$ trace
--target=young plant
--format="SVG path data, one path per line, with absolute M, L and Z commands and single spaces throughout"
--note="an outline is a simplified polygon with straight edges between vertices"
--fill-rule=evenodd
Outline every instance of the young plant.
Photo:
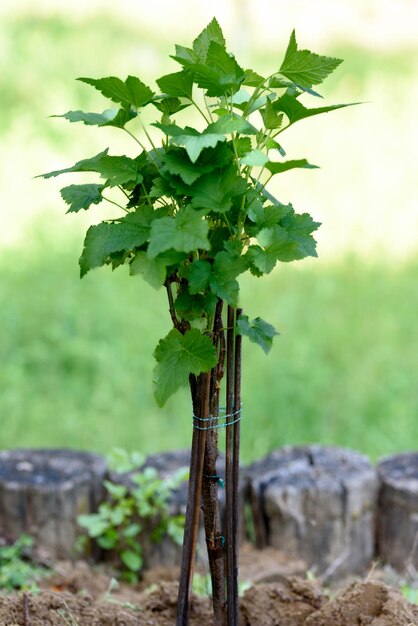
M 184 527 L 184 515 L 171 516 L 169 510 L 169 498 L 173 490 L 186 480 L 188 473 L 186 469 L 177 470 L 169 479 L 161 479 L 154 468 L 149 467 L 130 475 L 132 487 L 106 480 L 104 485 L 108 495 L 106 500 L 100 505 L 97 513 L 78 516 L 78 523 L 87 530 L 88 535 L 104 550 L 110 551 L 115 558 L 117 567 L 123 579 L 129 582 L 136 582 L 143 567 L 143 549 L 141 542 L 145 536 L 153 542 L 158 543 L 167 535 L 177 544 L 181 544 Z M 143 464 L 145 459 L 138 453 L 128 453 L 120 449 L 115 449 L 109 457 L 109 466 L 115 473 L 125 473 Z
M 268 76 L 242 67 L 228 50 L 219 24 L 214 18 L 189 47 L 177 45 L 173 57 L 181 70 L 158 77 L 156 92 L 136 77 L 79 78 L 117 105 L 100 113 L 70 111 L 61 116 L 69 121 L 98 126 L 111 126 L 126 132 L 139 148 L 137 156 L 110 155 L 108 149 L 66 168 L 43 175 L 47 178 L 71 172 L 93 172 L 102 178 L 99 182 L 66 186 L 60 191 L 72 214 L 108 200 L 120 207 L 121 215 L 88 228 L 80 261 L 81 277 L 98 266 L 109 265 L 114 269 L 127 264 L 131 275 L 140 275 L 155 289 L 165 288 L 172 328 L 156 347 L 154 379 L 156 401 L 161 405 L 181 386 L 190 385 L 193 409 L 193 431 L 188 498 L 178 608 L 178 624 L 188 624 L 190 592 L 201 496 L 213 591 L 214 624 L 238 624 L 237 540 L 238 532 L 238 486 L 240 421 L 241 335 L 247 336 L 268 353 L 276 330 L 258 317 L 252 320 L 239 309 L 239 276 L 248 271 L 258 278 L 273 271 L 278 262 L 289 262 L 316 255 L 316 243 L 312 234 L 319 226 L 308 213 L 298 214 L 290 203 L 281 203 L 266 189 L 271 178 L 295 168 L 314 169 L 305 158 L 287 159 L 281 135 L 302 120 L 349 105 L 305 106 L 304 98 L 321 98 L 315 89 L 342 61 L 299 48 L 293 31 L 281 65 Z M 226 427 L 226 525 L 221 527 L 217 499 L 218 477 L 216 467 L 219 428 Z M 155 108 L 158 119 L 146 127 L 141 119 L 144 108 Z M 223 411 L 219 409 L 221 382 L 226 372 L 226 405 Z M 224 575 L 224 549 L 226 556 L 226 597 Z
M 0 546 L 0 590 L 12 591 L 13 590 L 29 590 L 33 591 L 38 589 L 38 583 L 49 571 L 45 568 L 34 564 L 30 559 L 30 551 L 33 545 L 33 539 L 26 535 L 21 535 L 13 544 Z

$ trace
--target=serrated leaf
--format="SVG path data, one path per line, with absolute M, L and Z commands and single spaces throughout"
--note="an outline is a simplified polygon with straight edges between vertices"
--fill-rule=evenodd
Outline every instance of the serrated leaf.
M 225 41 L 221 27 L 215 17 L 193 42 L 193 51 L 201 61 L 206 61 L 207 55 L 211 42 L 215 42 L 222 47 L 225 48 Z
M 62 188 L 60 192 L 63 199 L 69 206 L 67 213 L 72 212 L 77 212 L 83 209 L 86 210 L 93 204 L 99 204 L 102 200 L 102 192 L 105 186 L 96 184 L 81 184 L 79 185 L 72 185 Z
M 190 266 L 188 270 L 187 276 L 189 285 L 190 293 L 195 294 L 200 292 L 207 288 L 209 284 L 209 279 L 211 275 L 212 270 L 212 266 L 208 261 L 200 260 L 195 260 Z
M 153 105 L 166 116 L 170 116 L 186 108 L 192 104 L 190 103 L 182 103 L 178 97 L 165 96 L 158 99 L 154 99 L 152 102 Z
M 178 150 L 174 149 L 166 153 L 164 157 L 162 172 L 167 171 L 171 174 L 180 176 L 186 185 L 191 185 L 205 173 L 213 168 L 209 165 L 203 165 L 199 167 L 197 164 L 193 164 L 185 151 L 181 149 Z
M 280 73 L 293 82 L 299 85 L 309 88 L 320 83 L 339 66 L 342 61 L 341 59 L 323 56 L 311 52 L 307 50 L 298 50 L 295 32 L 294 30 L 291 35 L 287 50 L 282 64 L 280 68 Z
M 145 281 L 149 283 L 154 288 L 158 290 L 164 283 L 166 279 L 166 265 L 163 259 L 155 258 L 150 258 L 145 251 L 138 251 L 130 264 L 130 274 L 133 275 L 141 274 Z
M 40 176 L 46 178 L 54 177 L 65 173 L 80 172 L 95 172 L 99 174 L 108 181 L 108 186 L 113 186 L 124 185 L 128 183 L 135 185 L 141 182 L 143 178 L 139 170 L 143 165 L 143 155 L 139 155 L 136 159 L 132 159 L 126 156 L 112 156 L 108 155 L 108 148 L 102 152 L 89 159 L 85 159 L 76 163 L 74 166 L 60 170 L 53 171 Z
M 281 225 L 287 232 L 290 237 L 299 244 L 299 251 L 301 255 L 300 259 L 309 256 L 315 257 L 317 256 L 315 239 L 310 234 L 319 228 L 320 224 L 319 222 L 315 222 L 311 216 L 307 213 L 300 214 L 296 214 L 292 208 L 281 221 Z
M 250 322 L 248 316 L 241 314 L 236 322 L 238 334 L 246 336 L 250 339 L 250 341 L 260 346 L 266 354 L 269 352 L 272 346 L 274 336 L 279 334 L 272 325 L 266 322 L 259 317 L 256 318 Z
M 270 100 L 267 98 L 266 104 L 264 108 L 260 109 L 260 113 L 262 117 L 264 125 L 266 129 L 277 129 L 281 127 L 283 118 L 283 114 L 277 114 Z
M 148 208 L 144 208 L 134 214 L 127 215 L 118 222 L 103 222 L 89 228 L 86 234 L 83 251 L 79 262 L 82 278 L 89 270 L 103 265 L 111 254 L 117 252 L 125 250 L 128 251 L 134 248 L 142 245 L 148 240 L 153 210 Z
M 189 191 L 189 194 L 192 198 L 191 205 L 197 209 L 202 209 L 219 213 L 224 213 L 230 209 L 232 205 L 232 198 L 243 195 L 246 190 L 246 183 L 244 179 L 236 174 L 234 170 L 228 170 L 222 175 L 216 177 L 211 173 L 203 176 L 197 181 L 193 185 Z
M 225 48 L 214 41 L 212 41 L 209 46 L 205 63 L 199 62 L 186 65 L 193 73 L 194 81 L 201 88 L 206 90 L 206 95 L 210 97 L 217 97 L 234 94 L 240 89 L 241 85 L 245 79 L 245 72 L 237 63 L 234 56 L 226 52 Z
M 273 106 L 276 111 L 281 111 L 286 114 L 289 120 L 289 126 L 300 120 L 320 114 L 343 108 L 357 104 L 358 103 L 353 103 L 333 105 L 323 107 L 307 108 L 293 96 L 285 94 L 278 99 L 278 100 L 274 102 Z
M 162 92 L 170 96 L 191 98 L 192 95 L 193 81 L 191 73 L 186 70 L 182 70 L 182 71 L 165 75 L 156 81 Z
M 210 338 L 196 329 L 191 329 L 183 335 L 176 329 L 172 329 L 166 337 L 160 341 L 154 353 L 157 363 L 154 372 L 155 396 L 158 403 L 161 407 L 171 395 L 180 387 L 186 385 L 190 374 L 196 375 L 208 371 L 215 366 L 217 359 L 215 349 Z
M 212 291 L 220 298 L 224 299 L 232 306 L 237 306 L 238 302 L 239 285 L 236 277 L 247 269 L 246 259 L 240 256 L 232 255 L 225 251 L 217 254 L 214 261 L 213 270 L 210 280 L 210 286 Z
M 258 166 L 262 167 L 269 162 L 269 158 L 265 153 L 258 149 L 255 149 L 248 153 L 242 158 L 240 160 L 241 165 Z
M 277 76 L 273 76 L 269 82 L 269 87 L 274 88 L 287 89 L 289 93 L 292 90 L 295 96 L 300 95 L 296 92 L 305 92 L 316 97 L 323 98 L 319 93 L 308 87 L 296 84 L 291 81 L 285 80 Z
M 148 252 L 150 258 L 154 258 L 159 254 L 171 248 L 181 252 L 189 252 L 199 248 L 207 249 L 209 247 L 208 234 L 209 228 L 208 223 L 204 218 L 204 214 L 200 211 L 196 211 L 191 206 L 187 206 L 172 217 L 164 217 L 153 221 Z
M 256 87 L 256 88 L 262 85 L 266 80 L 265 78 L 253 70 L 252 69 L 248 69 L 246 70 L 245 71 L 245 77 L 243 83 L 243 84 L 247 86 Z
M 106 97 L 115 102 L 139 108 L 151 102 L 154 94 L 151 89 L 136 77 L 132 76 L 128 76 L 128 78 L 124 81 L 116 77 L 107 77 L 99 79 L 85 78 L 84 77 L 77 79 L 92 86 L 99 91 Z
M 225 134 L 238 133 L 246 135 L 254 135 L 258 133 L 258 129 L 240 116 L 235 114 L 227 113 L 219 118 L 216 122 L 212 123 L 204 130 L 204 134 L 220 133 Z
M 61 117 L 73 123 L 76 122 L 82 122 L 86 125 L 93 126 L 110 126 L 122 128 L 131 120 L 137 116 L 137 114 L 130 106 L 129 108 L 111 109 L 107 109 L 101 113 L 88 112 L 84 112 L 80 110 L 74 111 L 70 111 L 62 115 L 57 115 L 52 117 Z
M 174 306 L 176 310 L 180 315 L 180 318 L 188 321 L 192 321 L 203 316 L 205 314 L 208 316 L 213 316 L 214 314 L 217 301 L 217 297 L 210 292 L 203 294 L 193 294 L 186 288 L 182 288 L 179 293 L 175 301 Z
M 143 564 L 143 560 L 141 555 L 137 552 L 130 550 L 123 550 L 120 555 L 121 560 L 127 568 L 133 572 L 137 572 L 141 570 Z
M 189 157 L 193 164 L 195 163 L 204 149 L 210 147 L 215 147 L 217 143 L 226 141 L 226 136 L 219 133 L 218 134 L 205 132 L 200 133 L 195 129 L 189 127 L 181 128 L 175 124 L 167 125 L 156 123 L 152 124 L 160 129 L 166 134 L 171 137 L 171 142 L 179 146 L 183 146 L 186 150 Z
M 270 161 L 264 166 L 273 174 L 281 173 L 289 170 L 297 168 L 314 169 L 319 167 L 309 163 L 306 159 L 301 159 L 297 160 L 291 160 L 283 162 L 274 162 Z

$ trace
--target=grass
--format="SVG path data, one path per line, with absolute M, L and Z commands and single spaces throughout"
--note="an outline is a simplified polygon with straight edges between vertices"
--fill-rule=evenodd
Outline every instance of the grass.
M 72 446 L 105 452 L 115 445 L 148 453 L 190 445 L 191 413 L 186 389 L 170 400 L 163 410 L 158 409 L 152 395 L 153 350 L 159 338 L 169 331 L 170 323 L 163 291 L 155 292 L 137 277 L 129 277 L 124 268 L 114 272 L 97 269 L 80 282 L 76 262 L 80 244 L 70 235 L 66 243 L 41 229 L 36 236 L 38 244 L 13 255 L 0 256 L 0 362 L 0 413 L 3 425 L 1 446 Z M 260 315 L 275 325 L 281 333 L 267 358 L 257 347 L 246 342 L 243 378 L 245 410 L 242 449 L 244 460 L 249 461 L 280 445 L 315 442 L 352 447 L 376 457 L 411 448 L 418 407 L 416 352 L 418 295 L 416 287 L 417 262 L 396 267 L 369 265 L 352 257 L 334 265 L 306 262 L 294 267 L 284 266 L 263 282 L 251 277 L 242 284 L 244 310 L 251 316 Z

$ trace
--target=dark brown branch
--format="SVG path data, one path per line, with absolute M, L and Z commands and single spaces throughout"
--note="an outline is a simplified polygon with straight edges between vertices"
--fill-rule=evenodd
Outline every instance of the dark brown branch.
M 181 570 L 180 575 L 176 626 L 189 626 L 190 600 L 192 586 L 192 580 L 196 549 L 199 520 L 202 479 L 206 437 L 206 430 L 199 430 L 200 423 L 206 423 L 194 418 L 194 423 L 190 465 L 189 485 L 184 534 Z M 199 405 L 198 417 L 206 420 L 209 415 L 210 373 L 198 375 L 197 384 L 197 392 L 194 404 Z
M 30 617 L 29 608 L 29 596 L 27 592 L 23 592 L 23 622 L 24 626 L 32 626 L 32 621 Z
M 233 610 L 235 622 L 231 622 L 238 624 L 239 607 L 238 604 L 239 599 L 238 590 L 238 549 L 239 527 L 239 464 L 240 442 L 241 395 L 242 335 L 235 335 L 235 361 L 234 384 L 234 409 L 233 442 L 232 495 L 233 501 L 232 505 L 233 515 L 232 550 L 234 589 L 233 599 L 234 603 Z M 242 313 L 242 309 L 237 309 L 237 319 Z

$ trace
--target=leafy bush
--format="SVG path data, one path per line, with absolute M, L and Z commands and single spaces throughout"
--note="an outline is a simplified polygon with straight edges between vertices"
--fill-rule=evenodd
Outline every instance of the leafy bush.
M 48 571 L 44 568 L 34 564 L 28 559 L 30 549 L 33 545 L 33 539 L 26 535 L 21 535 L 13 544 L 0 546 L 0 588 L 9 591 L 17 589 L 20 590 L 37 590 L 37 583 L 44 574 Z
M 150 542 L 158 543 L 167 535 L 177 544 L 181 545 L 184 526 L 184 515 L 171 516 L 169 510 L 169 499 L 171 492 L 187 479 L 187 468 L 178 470 L 169 478 L 160 478 L 156 469 L 150 466 L 129 476 L 131 486 L 107 480 L 103 482 L 107 493 L 107 499 L 100 505 L 97 513 L 79 516 L 78 523 L 87 530 L 88 536 L 96 542 L 103 550 L 111 552 L 122 578 L 135 583 L 144 564 L 143 543 L 145 535 Z M 115 449 L 109 457 L 109 463 L 114 472 L 123 474 L 144 463 L 144 457 L 138 453 L 128 453 L 120 449 Z

